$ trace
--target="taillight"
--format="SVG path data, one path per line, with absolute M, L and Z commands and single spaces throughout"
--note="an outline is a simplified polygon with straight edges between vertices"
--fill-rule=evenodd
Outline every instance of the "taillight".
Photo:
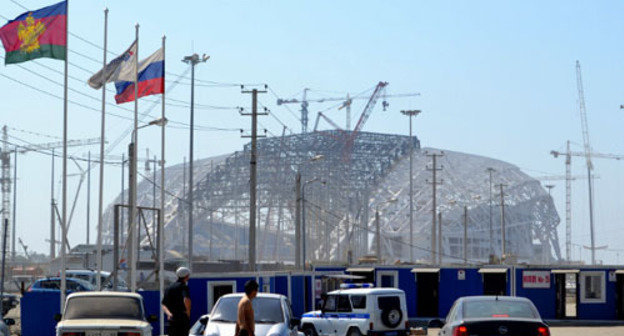
M 409 330 L 408 331 L 408 332 L 410 331 L 410 327 L 409 320 L 406 320 L 405 323 L 405 329 Z
M 373 322 L 370 322 L 369 325 L 369 330 L 374 330 L 374 326 Z
M 467 327 L 462 325 L 455 327 L 453 331 L 453 336 L 468 336 L 468 334 Z
M 546 327 L 538 327 L 538 336 L 550 336 L 550 333 L 548 328 Z
M 496 317 L 498 318 L 505 317 L 509 317 L 509 315 L 507 314 L 493 314 L 492 317 Z

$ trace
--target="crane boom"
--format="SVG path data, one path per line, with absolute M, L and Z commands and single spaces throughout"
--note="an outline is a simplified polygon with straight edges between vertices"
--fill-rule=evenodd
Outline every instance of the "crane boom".
M 27 146 L 21 146 L 16 147 L 16 151 L 21 154 L 33 151 L 48 150 L 62 147 L 64 142 L 51 142 L 49 143 L 39 144 Z M 98 144 L 100 143 L 100 138 L 87 138 L 89 139 L 77 140 L 71 140 L 67 141 L 67 147 L 84 146 Z

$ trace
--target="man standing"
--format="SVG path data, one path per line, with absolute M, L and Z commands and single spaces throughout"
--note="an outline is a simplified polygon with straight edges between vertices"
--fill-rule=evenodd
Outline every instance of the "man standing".
M 255 336 L 255 319 L 252 301 L 257 295 L 259 286 L 255 280 L 250 280 L 245 283 L 245 294 L 238 303 L 237 320 L 235 336 Z
M 190 316 L 191 304 L 189 288 L 188 289 L 187 283 L 190 277 L 190 270 L 184 266 L 177 269 L 176 273 L 178 280 L 167 288 L 164 295 L 162 303 L 163 310 L 167 316 L 169 323 L 168 336 L 188 336 L 190 325 Z

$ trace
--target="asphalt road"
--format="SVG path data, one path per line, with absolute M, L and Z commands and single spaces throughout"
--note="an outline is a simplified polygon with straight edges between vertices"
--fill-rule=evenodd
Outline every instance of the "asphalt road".
M 551 327 L 551 336 L 624 336 L 624 326 L 618 326 L 616 327 Z M 428 336 L 437 336 L 439 329 L 429 329 Z

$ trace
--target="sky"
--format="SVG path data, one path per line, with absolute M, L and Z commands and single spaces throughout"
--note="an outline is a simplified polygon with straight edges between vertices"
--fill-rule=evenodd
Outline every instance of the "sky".
M 250 119 L 239 115 L 236 107 L 250 108 L 250 95 L 242 94 L 239 85 L 267 84 L 270 91 L 259 96 L 259 103 L 271 110 L 271 115 L 260 118 L 260 127 L 277 136 L 285 123 L 288 133 L 300 133 L 299 106 L 276 106 L 276 98 L 300 98 L 304 88 L 310 88 L 310 98 L 353 96 L 371 89 L 380 81 L 388 81 L 388 94 L 419 92 L 421 96 L 391 99 L 386 112 L 377 106 L 365 127 L 366 131 L 407 134 L 407 120 L 398 111 L 405 109 L 420 109 L 424 112 L 414 120 L 414 131 L 424 147 L 434 147 L 492 157 L 513 163 L 532 176 L 564 175 L 564 160 L 549 156 L 550 150 L 563 150 L 566 139 L 573 141 L 573 150 L 582 151 L 581 123 L 578 112 L 575 61 L 581 61 L 591 144 L 596 153 L 624 153 L 621 127 L 624 123 L 623 99 L 624 49 L 622 42 L 624 4 L 618 1 L 316 1 L 312 2 L 294 1 L 114 1 L 70 1 L 69 8 L 69 139 L 83 139 L 99 137 L 101 93 L 88 87 L 85 81 L 102 66 L 104 8 L 109 7 L 108 59 L 124 51 L 134 39 L 136 22 L 140 24 L 139 57 L 144 58 L 159 48 L 166 34 L 167 114 L 171 122 L 167 130 L 167 165 L 179 164 L 188 156 L 190 75 L 181 58 L 194 53 L 211 55 L 208 62 L 196 66 L 195 158 L 202 158 L 240 150 L 247 140 L 240 137 L 240 129 L 250 130 Z M 62 61 L 41 58 L 37 62 L 0 66 L 0 122 L 9 126 L 10 141 L 37 143 L 56 141 L 62 136 Z M 51 157 L 29 152 L 18 157 L 17 234 L 32 251 L 48 252 Z M 622 161 L 595 159 L 596 245 L 608 245 L 609 250 L 599 252 L 597 258 L 605 263 L 624 263 L 624 242 L 618 237 L 624 217 Z M 572 185 L 572 226 L 573 258 L 588 260 L 590 252 L 576 246 L 589 245 L 589 230 L 586 180 L 575 180 Z M 132 103 L 114 107 L 113 86 L 109 84 L 107 128 L 110 155 L 124 154 L 130 135 L 124 136 L 114 148 L 112 143 L 131 126 Z M 86 241 L 86 196 L 83 184 L 68 237 L 72 245 Z M 0 9 L 0 21 L 54 3 L 37 0 L 7 0 Z M 139 131 L 139 152 L 141 157 L 160 152 L 160 131 L 156 126 Z M 105 205 L 120 192 L 120 167 L 105 167 Z M 564 251 L 565 183 L 554 181 L 553 197 L 562 221 L 558 234 Z M 151 113 L 142 120 L 143 124 L 159 116 L 158 96 L 140 100 L 140 111 Z M 94 239 L 97 208 L 97 171 L 93 171 L 91 189 L 92 243 Z M 71 148 L 70 153 L 78 156 L 97 155 L 98 146 Z M 572 168 L 574 175 L 585 175 L 584 158 L 574 156 Z M 333 108 L 325 113 L 341 125 L 345 123 L 344 111 Z M 330 108 L 332 104 L 310 104 L 310 129 L 317 111 Z M 73 199 L 79 178 L 70 176 L 69 199 Z M 354 121 L 360 114 L 366 100 L 358 100 L 353 107 Z M 60 160 L 57 160 L 56 189 L 60 190 Z M 70 164 L 70 173 L 79 172 L 75 164 Z

